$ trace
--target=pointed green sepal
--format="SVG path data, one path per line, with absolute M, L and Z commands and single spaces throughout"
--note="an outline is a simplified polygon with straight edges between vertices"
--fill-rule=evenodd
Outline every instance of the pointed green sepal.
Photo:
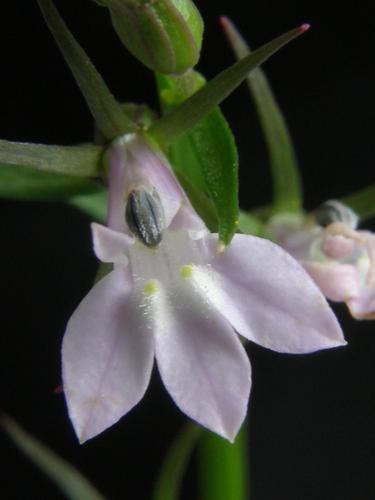
M 240 61 L 231 66 L 222 72 L 205 85 L 192 96 L 188 99 L 165 115 L 150 127 L 149 132 L 159 143 L 165 146 L 170 144 L 183 134 L 187 132 L 218 105 L 222 101 L 244 80 L 249 72 L 262 63 L 283 46 L 287 43 L 301 34 L 308 28 L 305 24 L 276 38 L 270 42 L 264 45 Z
M 90 60 L 85 52 L 75 39 L 71 33 L 51 0 L 37 0 L 46 22 L 62 53 L 66 62 L 70 68 L 77 83 L 95 120 L 98 127 L 107 139 L 112 139 L 126 132 L 131 132 L 136 130 L 135 126 L 126 116 L 122 111 L 120 106 L 115 99 L 107 87 L 104 81 Z
M 82 193 L 71 197 L 67 200 L 68 203 L 87 215 L 94 221 L 105 224 L 107 212 L 108 196 L 108 192 L 103 187 L 99 187 L 93 192 Z
M 371 219 L 369 218 L 375 217 L 375 184 L 371 185 L 346 196 L 340 199 L 340 201 L 347 205 L 355 211 L 362 220 Z
M 12 419 L 6 415 L 0 415 L 0 425 L 4 431 L 23 454 L 44 472 L 48 478 L 56 484 L 68 499 L 73 500 L 105 500 L 105 497 L 98 492 L 81 473 L 70 464 L 45 445 L 32 436 L 23 429 Z
M 61 146 L 13 142 L 4 140 L 0 140 L 0 164 L 7 165 L 12 165 L 16 170 L 18 166 L 29 167 L 38 170 L 69 175 L 79 177 L 93 177 L 99 175 L 103 148 L 99 146 L 88 145 L 72 146 Z
M 212 111 L 188 132 L 171 144 L 169 151 L 169 157 L 177 175 L 182 175 L 194 186 L 201 191 L 201 198 L 207 195 L 211 201 L 215 211 L 218 224 L 219 241 L 225 245 L 229 243 L 237 228 L 238 218 L 238 156 L 234 138 L 229 126 L 219 108 L 215 107 Z M 192 71 L 185 75 L 174 77 L 161 75 L 157 76 L 159 95 L 163 110 L 167 111 L 190 97 L 194 92 L 205 84 L 205 79 L 199 73 Z M 212 214 L 199 212 L 207 224 L 207 218 Z M 195 200 L 191 199 L 193 206 Z
M 286 211 L 293 212 L 302 210 L 302 193 L 298 165 L 292 141 L 283 115 L 274 97 L 264 72 L 261 68 L 256 68 L 247 77 L 247 83 L 255 104 L 269 153 L 273 184 L 273 198 L 274 210 L 278 212 Z M 244 58 L 250 53 L 250 49 L 232 22 L 227 17 L 221 17 L 221 23 L 234 52 L 238 59 Z

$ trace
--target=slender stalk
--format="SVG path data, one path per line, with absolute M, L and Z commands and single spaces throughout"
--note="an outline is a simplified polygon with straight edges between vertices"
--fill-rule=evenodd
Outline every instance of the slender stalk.
M 197 424 L 189 423 L 184 428 L 177 436 L 169 449 L 161 467 L 159 475 L 156 482 L 152 500 L 178 500 L 181 481 L 192 451 L 201 432 L 201 428 Z
M 103 147 L 88 144 L 79 146 L 61 146 L 38 144 L 13 142 L 4 140 L 0 140 L 0 164 L 11 165 L 16 169 L 20 166 L 27 167 L 47 172 L 63 174 L 80 177 L 93 177 L 99 175 L 101 159 L 103 152 Z
M 247 450 L 247 430 L 245 422 L 234 443 L 232 444 L 217 436 L 211 433 L 207 432 L 203 435 L 198 448 L 199 472 L 200 500 L 249 500 L 249 483 L 248 479 L 249 473 Z

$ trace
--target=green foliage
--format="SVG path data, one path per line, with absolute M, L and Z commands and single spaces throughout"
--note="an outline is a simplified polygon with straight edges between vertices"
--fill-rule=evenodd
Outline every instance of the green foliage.
M 288 42 L 300 35 L 305 30 L 299 27 L 281 35 L 258 49 L 240 61 L 223 71 L 202 87 L 188 99 L 172 109 L 161 118 L 153 123 L 149 130 L 150 135 L 160 144 L 166 146 L 172 143 L 179 137 L 188 131 L 215 108 L 221 102 L 245 79 L 249 72 L 262 63 Z
M 59 146 L 38 144 L 20 143 L 3 140 L 0 140 L 0 165 L 12 165 L 14 169 L 21 167 L 30 167 L 34 169 L 51 173 L 65 174 L 77 177 L 91 177 L 99 175 L 103 148 L 98 146 L 89 145 L 73 146 Z
M 78 470 L 55 453 L 24 430 L 12 419 L 9 416 L 1 415 L 0 420 L 0 425 L 13 442 L 24 454 L 33 463 L 43 471 L 49 479 L 55 483 L 66 496 L 70 500 L 105 500 L 105 497 L 100 494 Z
M 198 438 L 201 434 L 202 430 L 198 425 L 189 422 L 177 436 L 172 443 L 166 455 L 161 467 L 155 486 L 152 500 L 177 500 L 180 498 L 179 493 L 181 481 L 184 473 L 188 464 L 189 459 Z
M 224 117 L 219 108 L 215 107 L 211 112 L 190 130 L 172 144 L 169 149 L 169 157 L 178 177 L 183 177 L 200 192 L 202 198 L 207 195 L 212 204 L 218 223 L 219 240 L 225 244 L 229 243 L 237 227 L 238 217 L 238 156 L 233 135 Z M 181 77 L 157 76 L 159 96 L 163 111 L 167 112 L 185 100 L 205 83 L 204 79 L 198 72 L 191 72 L 187 75 Z M 205 221 L 212 215 L 195 206 L 197 210 Z M 197 200 L 192 197 L 192 203 L 196 206 Z
M 101 187 L 89 180 L 71 176 L 35 170 L 24 166 L 12 166 L 0 164 L 0 197 L 9 199 L 28 200 L 42 201 L 43 200 L 66 200 L 78 195 L 90 195 L 102 191 Z
M 249 472 L 247 454 L 247 438 L 246 425 L 243 423 L 243 427 L 237 436 L 234 443 L 230 443 L 222 438 L 212 433 L 206 432 L 202 437 L 198 449 L 200 500 L 249 500 L 249 490 L 248 478 Z
M 375 184 L 371 185 L 353 193 L 344 197 L 339 200 L 352 208 L 359 216 L 363 220 L 369 219 L 375 216 Z
M 46 22 L 60 49 L 82 93 L 99 129 L 107 139 L 112 139 L 123 133 L 136 130 L 136 128 L 123 112 L 121 108 L 107 87 L 104 81 L 90 60 L 85 52 L 75 39 L 60 16 L 52 1 L 50 0 L 37 0 Z
M 298 166 L 292 141 L 283 115 L 274 97 L 264 72 L 261 68 L 256 68 L 247 77 L 248 86 L 256 107 L 269 153 L 273 185 L 273 209 L 278 212 L 286 211 L 291 212 L 300 211 L 302 207 L 302 199 L 301 184 Z M 238 59 L 246 57 L 250 52 L 250 48 L 230 20 L 222 17 L 222 24 L 231 45 Z
M 106 220 L 107 208 L 107 191 L 101 186 L 97 191 L 91 193 L 79 194 L 71 197 L 66 201 L 71 205 L 75 207 L 90 217 L 94 221 L 104 224 Z

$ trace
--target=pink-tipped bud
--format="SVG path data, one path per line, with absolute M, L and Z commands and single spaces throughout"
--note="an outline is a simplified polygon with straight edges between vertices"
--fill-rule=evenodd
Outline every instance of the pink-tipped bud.
M 309 28 L 310 30 L 310 24 L 306 23 L 303 24 L 299 27 L 299 31 L 302 33 L 308 30 Z

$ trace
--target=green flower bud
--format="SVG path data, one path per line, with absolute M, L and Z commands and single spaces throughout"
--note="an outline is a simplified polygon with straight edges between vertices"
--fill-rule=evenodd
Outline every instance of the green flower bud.
M 181 73 L 195 65 L 198 61 L 201 47 L 203 30 L 203 22 L 199 12 L 191 0 L 95 0 L 101 5 L 107 6 L 110 12 L 113 25 L 120 39 L 127 49 L 144 64 L 151 69 L 166 74 Z

